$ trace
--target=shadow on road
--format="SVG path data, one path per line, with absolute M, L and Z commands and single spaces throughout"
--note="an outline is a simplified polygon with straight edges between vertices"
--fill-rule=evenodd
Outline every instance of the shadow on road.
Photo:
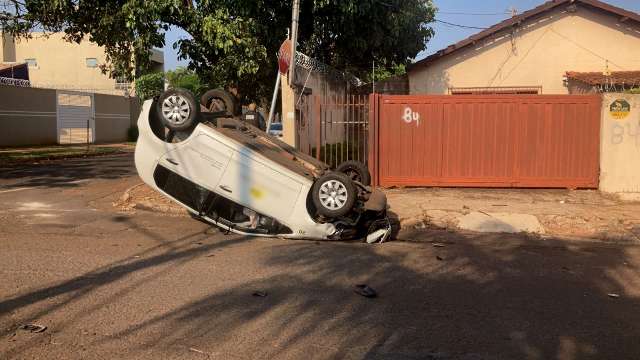
M 240 345 L 244 351 L 271 358 L 304 356 L 310 352 L 331 358 L 351 357 L 373 359 L 457 359 L 530 358 L 534 359 L 627 358 L 640 353 L 639 333 L 640 313 L 638 274 L 638 248 L 528 238 L 517 235 L 470 235 L 439 231 L 424 234 L 421 243 L 392 243 L 376 246 L 348 243 L 276 242 L 259 253 L 256 267 L 269 270 L 269 275 L 246 280 L 240 285 L 232 286 L 135 323 L 118 333 L 95 340 L 92 347 L 132 336 L 144 337 L 138 350 L 155 350 L 188 344 L 203 349 L 223 349 Z M 175 268 L 206 252 L 242 241 L 246 247 L 256 240 L 231 238 L 196 248 L 185 246 L 203 233 L 199 231 L 168 243 L 163 241 L 154 248 L 139 254 L 142 259 L 127 259 L 56 285 L 40 289 L 0 303 L 0 315 L 63 294 L 69 294 L 68 300 L 49 306 L 29 317 L 35 319 L 89 295 L 97 289 L 148 268 L 169 264 Z M 354 294 L 352 285 L 367 283 L 379 292 L 379 298 L 367 299 Z M 261 289 L 269 295 L 264 298 L 252 297 L 247 289 Z M 97 306 L 118 301 L 123 294 L 119 292 L 116 297 L 102 300 Z M 68 319 L 67 326 L 89 314 L 84 313 Z M 138 281 L 160 280 L 164 272 Z M 237 344 L 234 339 L 247 337 L 253 341 Z M 146 231 L 145 236 L 160 237 Z
M 61 160 L 46 164 L 38 165 L 18 165 L 6 167 L 0 167 L 0 189 L 10 189 L 20 187 L 71 187 L 78 186 L 77 181 L 89 179 L 117 179 L 126 176 L 131 176 L 136 174 L 133 162 L 133 154 L 119 155 L 78 159 Z M 3 182 L 9 182 L 4 185 Z

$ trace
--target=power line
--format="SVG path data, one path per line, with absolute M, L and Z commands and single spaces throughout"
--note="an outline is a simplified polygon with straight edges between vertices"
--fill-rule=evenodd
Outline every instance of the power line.
M 506 11 L 494 13 L 474 13 L 459 11 L 437 11 L 438 14 L 456 15 L 460 15 L 481 16 L 489 16 L 506 15 L 510 15 L 511 13 L 510 11 Z
M 467 29 L 471 29 L 484 30 L 489 29 L 486 27 L 481 27 L 462 25 L 453 23 L 445 21 L 438 19 L 434 19 L 434 21 L 448 25 Z
M 479 27 L 463 25 L 453 23 L 437 19 L 434 19 L 434 21 L 442 23 L 447 25 L 452 26 L 469 29 L 486 30 L 484 29 L 488 29 L 484 27 Z M 392 4 L 387 3 L 381 0 L 376 0 L 379 4 L 390 8 L 398 8 L 398 7 Z

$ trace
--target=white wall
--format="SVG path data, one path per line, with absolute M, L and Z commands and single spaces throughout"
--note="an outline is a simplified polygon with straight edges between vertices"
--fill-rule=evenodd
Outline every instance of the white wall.
M 640 95 L 608 93 L 603 95 L 601 139 L 601 160 L 600 191 L 612 193 L 621 193 L 623 197 L 640 200 Z M 623 119 L 617 119 L 612 116 L 610 109 L 611 104 L 618 99 L 625 99 L 631 106 L 631 112 Z

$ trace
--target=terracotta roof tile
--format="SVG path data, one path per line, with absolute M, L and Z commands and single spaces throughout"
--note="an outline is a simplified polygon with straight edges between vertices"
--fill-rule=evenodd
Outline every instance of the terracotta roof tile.
M 567 79 L 577 80 L 590 85 L 600 85 L 604 84 L 617 85 L 636 85 L 640 84 L 640 71 L 614 71 L 609 75 L 605 75 L 601 72 L 576 72 L 570 71 L 566 73 Z

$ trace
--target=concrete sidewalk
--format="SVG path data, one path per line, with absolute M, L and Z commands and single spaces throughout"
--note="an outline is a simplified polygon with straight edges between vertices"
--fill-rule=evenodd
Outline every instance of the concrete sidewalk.
M 426 189 L 398 189 L 384 190 L 388 197 L 390 215 L 399 221 L 401 231 L 424 230 L 434 230 L 468 231 L 486 233 L 530 233 L 558 237 L 570 237 L 629 242 L 640 241 L 640 202 L 633 203 L 623 202 L 595 191 L 542 190 L 538 189 L 475 189 L 430 188 Z M 135 209 L 153 211 L 174 215 L 188 215 L 184 209 L 143 184 L 138 184 L 127 191 L 114 205 L 122 211 L 130 211 Z
M 435 229 L 462 230 L 481 232 L 515 233 L 522 232 L 542 234 L 552 236 L 589 238 L 613 241 L 640 241 L 640 202 L 623 202 L 614 197 L 605 195 L 597 191 L 585 190 L 509 189 L 478 189 L 430 188 L 428 189 L 399 189 L 385 190 L 388 197 L 391 213 L 398 218 L 402 229 Z

